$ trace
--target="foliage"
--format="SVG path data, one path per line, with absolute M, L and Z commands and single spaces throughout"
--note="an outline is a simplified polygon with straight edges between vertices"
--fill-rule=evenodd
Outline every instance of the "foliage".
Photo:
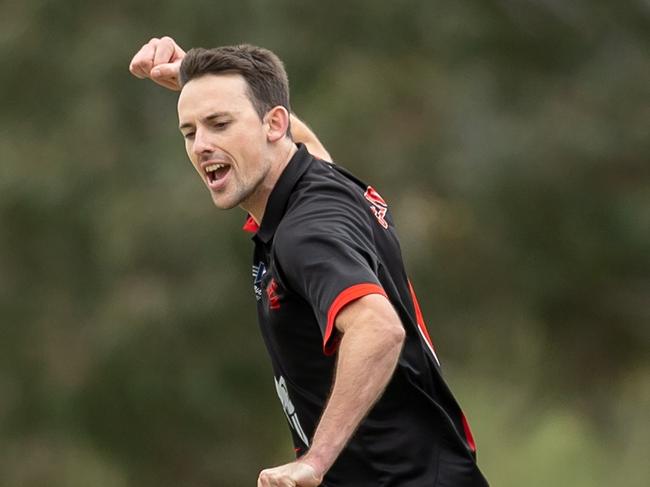
M 641 428 L 650 402 L 649 325 L 650 216 L 648 110 L 650 96 L 649 15 L 646 2 L 590 0 L 354 1 L 337 3 L 246 0 L 235 2 L 90 2 L 32 0 L 1 3 L 0 151 L 0 484 L 9 486 L 252 485 L 260 468 L 291 459 L 291 448 L 256 325 L 249 280 L 250 249 L 240 229 L 242 212 L 217 213 L 186 160 L 176 127 L 175 95 L 128 75 L 129 57 L 152 35 L 171 34 L 185 47 L 253 42 L 273 49 L 284 59 L 291 79 L 293 109 L 313 126 L 337 161 L 380 189 L 396 215 L 406 260 L 450 382 L 471 418 L 479 444 L 479 461 L 494 485 L 624 485 L 641 486 L 649 481 Z

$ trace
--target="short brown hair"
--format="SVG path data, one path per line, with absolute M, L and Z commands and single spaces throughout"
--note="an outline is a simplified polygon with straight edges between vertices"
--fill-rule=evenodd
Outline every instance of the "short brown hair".
M 288 78 L 282 62 L 273 52 L 263 48 L 247 44 L 226 46 L 211 49 L 195 48 L 188 51 L 181 64 L 180 71 L 181 87 L 191 80 L 209 74 L 238 73 L 244 78 L 248 86 L 248 95 L 261 120 L 271 108 L 279 105 L 285 107 L 290 113 Z

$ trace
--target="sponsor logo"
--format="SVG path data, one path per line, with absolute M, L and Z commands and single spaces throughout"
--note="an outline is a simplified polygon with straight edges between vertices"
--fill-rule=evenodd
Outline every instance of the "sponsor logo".
M 309 441 L 301 426 L 296 410 L 289 396 L 289 394 L 284 377 L 280 376 L 278 379 L 274 379 L 275 381 L 276 391 L 280 400 L 285 414 L 291 427 L 294 431 L 307 447 L 309 447 Z
M 263 278 L 266 273 L 266 265 L 261 261 L 258 265 L 253 265 L 252 270 L 252 274 L 254 282 L 254 292 L 256 300 L 259 301 L 262 296 L 262 288 L 261 283 Z
M 365 199 L 371 203 L 370 208 L 379 223 L 384 229 L 388 229 L 388 223 L 385 219 L 386 214 L 388 209 L 388 206 L 384 199 L 380 195 L 373 187 L 369 186 L 368 187 L 364 194 Z

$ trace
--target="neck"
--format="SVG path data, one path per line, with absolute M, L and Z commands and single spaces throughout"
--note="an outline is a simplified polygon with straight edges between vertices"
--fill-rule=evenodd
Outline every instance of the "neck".
M 282 173 L 297 150 L 296 146 L 292 140 L 287 139 L 286 143 L 277 148 L 277 152 L 274 156 L 267 174 L 256 190 L 239 206 L 249 213 L 258 225 L 261 224 L 269 197 L 271 193 Z

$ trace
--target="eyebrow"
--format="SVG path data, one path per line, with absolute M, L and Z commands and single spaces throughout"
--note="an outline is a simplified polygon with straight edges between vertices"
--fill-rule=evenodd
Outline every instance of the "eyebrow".
M 219 112 L 215 112 L 203 118 L 204 121 L 213 121 L 213 120 L 221 117 L 225 117 L 232 116 L 232 113 L 227 111 L 221 111 Z M 178 129 L 182 131 L 184 129 L 193 127 L 192 123 L 187 122 L 180 125 Z

